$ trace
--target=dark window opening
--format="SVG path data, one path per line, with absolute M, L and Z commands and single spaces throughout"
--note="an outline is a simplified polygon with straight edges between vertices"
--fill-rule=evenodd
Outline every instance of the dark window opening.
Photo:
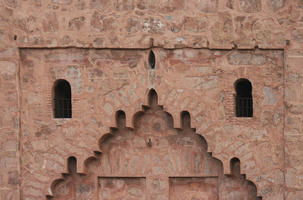
M 155 63 L 156 63 L 155 59 L 155 55 L 152 50 L 151 52 L 150 50 L 149 59 L 149 64 L 151 69 L 155 69 Z
M 191 122 L 190 113 L 187 111 L 183 111 L 181 114 L 181 119 L 182 129 L 190 129 L 191 127 Z
M 68 160 L 68 171 L 70 174 L 74 174 L 77 173 L 77 160 L 76 158 L 72 156 L 73 157 L 69 157 Z
M 148 103 L 151 108 L 154 108 L 158 106 L 158 96 L 155 90 L 153 89 L 152 88 L 149 92 L 148 99 Z
M 71 94 L 71 88 L 69 83 L 65 80 L 58 80 L 55 82 L 54 91 L 54 114 L 55 118 L 71 118 L 72 116 Z
M 237 176 L 241 175 L 240 164 L 240 160 L 238 158 L 234 158 L 230 160 L 230 164 L 231 174 L 235 176 Z
M 236 116 L 239 117 L 252 117 L 253 115 L 253 105 L 252 90 L 252 86 L 250 81 L 246 79 L 241 79 L 237 81 L 235 86 L 236 88 Z
M 126 126 L 126 116 L 124 111 L 120 110 L 116 112 L 116 119 L 117 127 L 120 128 L 125 128 Z

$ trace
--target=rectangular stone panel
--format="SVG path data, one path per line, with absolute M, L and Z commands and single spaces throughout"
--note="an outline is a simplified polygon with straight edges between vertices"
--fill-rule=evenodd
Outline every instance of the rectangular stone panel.
M 169 199 L 172 200 L 217 200 L 218 198 L 218 178 L 216 177 L 183 177 L 181 178 L 177 177 L 173 177 L 169 179 L 170 185 Z
M 146 200 L 146 180 L 145 178 L 117 177 L 100 177 L 98 180 L 98 194 L 99 200 L 122 200 L 120 199 L 127 200 Z

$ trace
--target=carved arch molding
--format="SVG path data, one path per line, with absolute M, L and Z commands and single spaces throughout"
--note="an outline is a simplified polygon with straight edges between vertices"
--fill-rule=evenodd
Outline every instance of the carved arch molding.
M 149 93 L 149 106 L 143 106 L 143 110 L 135 114 L 133 118 L 134 128 L 132 129 L 125 126 L 126 117 L 123 111 L 117 111 L 116 118 L 117 126 L 99 140 L 99 150 L 95 151 L 93 156 L 87 159 L 84 163 L 86 174 L 77 173 L 77 159 L 71 156 L 68 160 L 68 174 L 62 174 L 61 178 L 54 180 L 51 186 L 51 194 L 46 196 L 47 199 L 56 200 L 259 200 L 263 198 L 257 196 L 257 190 L 255 185 L 240 173 L 240 162 L 237 158 L 231 159 L 231 173 L 227 175 L 223 173 L 223 165 L 221 161 L 213 157 L 211 153 L 207 152 L 207 144 L 204 138 L 196 133 L 195 129 L 190 127 L 190 116 L 188 112 L 182 112 L 181 116 L 182 124 L 182 129 L 175 129 L 173 125 L 173 119 L 171 115 L 163 110 L 163 107 L 158 105 L 157 94 L 152 88 Z

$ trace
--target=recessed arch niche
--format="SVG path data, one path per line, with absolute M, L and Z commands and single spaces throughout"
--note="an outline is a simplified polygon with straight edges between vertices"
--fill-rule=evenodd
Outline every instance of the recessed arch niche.
M 84 162 L 85 174 L 76 172 L 76 158 L 72 157 L 68 159 L 68 173 L 53 181 L 51 188 L 51 192 L 46 199 L 61 200 L 71 199 L 84 200 L 167 200 L 232 200 L 258 200 L 256 186 L 242 174 L 240 174 L 240 160 L 236 158 L 231 159 L 231 173 L 227 175 L 223 173 L 223 165 L 221 161 L 213 157 L 211 153 L 207 151 L 207 142 L 202 136 L 196 133 L 196 129 L 191 127 L 190 113 L 186 111 L 181 112 L 182 127 L 178 129 L 174 128 L 173 117 L 158 104 L 157 93 L 152 88 L 149 93 L 148 105 L 142 107 L 142 110 L 133 115 L 134 129 L 125 126 L 126 116 L 122 110 L 116 111 L 116 127 L 112 128 L 110 132 L 102 136 L 99 141 L 99 149 Z

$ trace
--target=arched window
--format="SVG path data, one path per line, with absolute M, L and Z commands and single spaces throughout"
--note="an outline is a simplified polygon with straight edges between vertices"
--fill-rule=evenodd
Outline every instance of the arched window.
M 148 97 L 148 103 L 151 108 L 159 106 L 158 105 L 158 96 L 155 90 L 153 89 L 152 88 L 149 92 Z
M 126 116 L 124 111 L 120 110 L 116 112 L 116 119 L 117 127 L 121 129 L 125 128 L 126 126 Z
M 237 158 L 232 158 L 230 161 L 230 165 L 231 173 L 232 175 L 237 176 L 241 175 L 240 164 L 240 160 Z
M 69 82 L 61 79 L 62 80 L 57 80 L 54 85 L 54 114 L 55 118 L 70 118 L 72 117 L 72 113 L 71 94 L 71 88 Z
M 68 166 L 68 170 L 69 174 L 73 174 L 77 173 L 77 159 L 74 157 L 72 156 L 68 158 L 68 164 L 67 162 Z
M 236 95 L 236 116 L 239 117 L 252 117 L 253 115 L 253 106 L 252 89 L 252 85 L 250 81 L 246 79 L 240 79 L 235 83 Z
M 182 111 L 181 116 L 181 123 L 182 129 L 187 129 L 191 128 L 191 122 L 190 113 L 187 111 Z

